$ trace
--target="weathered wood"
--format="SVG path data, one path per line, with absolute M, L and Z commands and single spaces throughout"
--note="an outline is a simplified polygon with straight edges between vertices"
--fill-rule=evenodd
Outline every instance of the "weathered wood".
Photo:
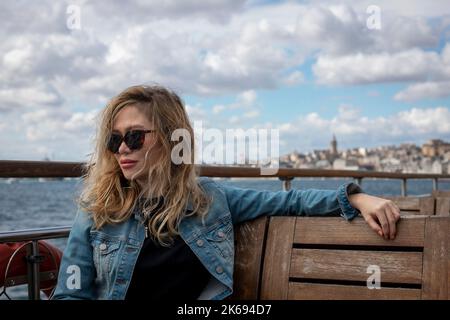
M 423 269 L 422 299 L 432 299 L 434 300 L 449 299 L 448 294 L 448 290 L 449 286 L 448 281 L 449 267 L 449 224 L 449 220 L 443 217 L 431 217 L 426 221 L 424 254 Z
M 263 257 L 263 251 L 265 246 L 266 226 L 268 222 L 268 217 L 262 217 L 257 219 L 243 223 L 239 225 L 235 226 L 235 254 L 234 277 L 234 292 L 230 299 L 247 300 L 255 300 L 259 298 L 261 270 L 261 266 Z
M 435 213 L 435 199 L 432 197 L 421 197 L 420 200 L 419 210 L 421 214 L 428 215 L 434 215 Z
M 290 265 L 293 239 L 296 217 L 271 217 L 270 219 L 266 247 L 266 253 L 264 259 L 264 265 L 261 295 L 261 299 L 266 300 L 285 300 L 288 296 L 288 286 L 290 267 Z
M 369 266 L 374 265 L 379 266 L 381 273 L 381 281 L 391 283 L 420 284 L 422 279 L 422 252 L 396 252 L 374 251 L 350 250 L 305 249 L 294 249 L 292 253 L 290 273 L 290 277 L 299 278 L 338 280 L 366 281 L 369 276 L 367 272 Z
M 372 300 L 376 299 L 381 300 L 398 300 L 402 299 L 411 300 L 415 300 L 420 299 L 421 294 L 420 289 L 398 288 L 389 288 L 381 287 L 381 289 L 369 289 L 365 286 L 358 286 L 336 285 L 326 284 L 304 283 L 299 283 L 291 282 L 289 285 L 289 290 L 288 299 L 291 300 L 354 300 Z
M 408 196 L 410 197 L 388 196 L 383 196 L 383 198 L 391 200 L 396 204 L 403 213 L 414 214 L 418 213 L 424 215 L 435 215 L 435 201 L 434 197 L 429 196 L 425 197 L 414 197 Z
M 450 191 L 446 190 L 433 190 L 432 192 L 432 196 L 436 198 L 439 197 L 450 197 Z
M 420 198 L 416 197 L 412 197 L 394 196 L 382 196 L 383 198 L 391 200 L 401 209 L 399 210 L 415 211 L 419 211 L 420 209 Z
M 450 216 L 450 197 L 437 197 L 436 200 L 436 215 L 439 216 Z
M 422 216 L 403 216 L 398 225 L 398 236 L 396 240 L 390 241 L 382 239 L 370 229 L 362 218 L 357 218 L 350 223 L 339 218 L 327 217 L 270 217 L 265 250 L 261 283 L 260 299 L 418 299 L 448 299 L 450 271 L 450 217 Z M 365 284 L 369 276 L 368 269 L 370 265 L 377 265 L 381 272 L 381 289 L 368 289 Z
M 400 213 L 402 215 L 410 215 L 417 216 L 421 215 L 419 216 L 424 215 L 419 212 L 421 211 L 413 211 L 401 210 Z M 431 215 L 430 213 L 429 215 Z
M 348 222 L 341 218 L 331 217 L 302 217 L 297 219 L 294 238 L 294 243 L 305 244 L 324 244 L 347 245 L 405 246 L 412 247 L 419 247 L 423 246 L 424 232 L 424 218 L 417 218 L 411 219 L 404 217 L 401 222 L 397 224 L 398 230 L 396 240 L 385 240 L 375 233 L 362 218 L 356 218 L 350 222 Z

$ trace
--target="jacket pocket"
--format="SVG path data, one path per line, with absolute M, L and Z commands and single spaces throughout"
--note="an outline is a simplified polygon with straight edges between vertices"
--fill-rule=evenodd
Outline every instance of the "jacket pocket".
M 221 253 L 221 255 L 225 258 L 232 256 L 233 252 L 233 243 L 234 239 L 232 231 L 232 225 L 231 220 L 229 223 L 219 224 L 217 227 L 210 230 L 205 234 L 205 237 L 210 244 L 217 250 Z
M 117 239 L 96 231 L 92 231 L 91 234 L 91 244 L 93 248 L 93 259 L 97 274 L 97 279 L 104 279 L 111 280 L 107 278 L 109 278 L 114 264 L 114 260 L 116 257 L 121 244 L 121 241 Z

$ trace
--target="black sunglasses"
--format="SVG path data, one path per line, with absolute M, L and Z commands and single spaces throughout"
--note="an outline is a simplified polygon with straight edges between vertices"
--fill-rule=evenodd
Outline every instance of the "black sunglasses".
M 130 150 L 139 150 L 143 145 L 145 141 L 145 137 L 146 133 L 154 132 L 157 130 L 130 130 L 123 136 L 117 133 L 112 133 L 109 138 L 108 142 L 107 147 L 110 151 L 117 154 L 123 140 Z

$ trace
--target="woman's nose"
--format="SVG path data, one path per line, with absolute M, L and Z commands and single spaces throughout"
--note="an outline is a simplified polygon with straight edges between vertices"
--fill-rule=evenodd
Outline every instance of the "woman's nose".
M 119 154 L 126 153 L 131 153 L 131 151 L 124 141 L 122 141 L 120 145 L 118 150 Z

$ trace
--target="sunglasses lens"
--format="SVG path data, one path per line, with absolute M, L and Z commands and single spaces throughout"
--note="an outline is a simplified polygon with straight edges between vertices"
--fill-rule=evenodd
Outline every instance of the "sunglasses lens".
M 124 139 L 126 144 L 131 150 L 135 150 L 139 149 L 143 146 L 145 138 L 145 132 L 140 130 L 136 130 L 134 131 L 130 131 L 126 134 Z
M 111 134 L 111 135 L 108 142 L 108 148 L 111 152 L 116 153 L 117 153 L 119 148 L 122 141 L 122 137 L 120 135 L 116 134 Z
M 123 140 L 130 150 L 136 150 L 140 149 L 143 145 L 145 140 L 145 136 L 146 132 L 142 130 L 134 130 L 126 133 L 123 139 L 120 134 L 111 134 L 107 146 L 110 151 L 117 154 L 121 144 Z

